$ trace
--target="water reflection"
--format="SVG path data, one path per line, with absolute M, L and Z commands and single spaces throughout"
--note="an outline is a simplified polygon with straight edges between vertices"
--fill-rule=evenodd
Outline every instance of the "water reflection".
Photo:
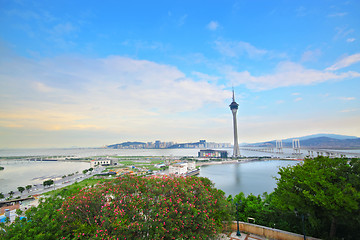
M 235 164 L 235 169 L 234 167 L 235 171 L 235 175 L 234 173 L 235 177 L 235 183 L 240 184 L 240 173 L 239 169 L 241 165 L 239 164 Z
M 272 160 L 270 161 L 260 161 L 241 163 L 214 165 L 205 166 L 201 167 L 200 176 L 208 178 L 214 182 L 216 187 L 224 191 L 228 197 L 230 195 L 235 196 L 240 192 L 244 192 L 246 196 L 251 193 L 257 195 L 267 192 L 269 193 L 273 191 L 276 186 L 276 181 L 274 177 L 278 176 L 278 171 L 279 167 L 297 164 L 297 161 L 288 161 Z

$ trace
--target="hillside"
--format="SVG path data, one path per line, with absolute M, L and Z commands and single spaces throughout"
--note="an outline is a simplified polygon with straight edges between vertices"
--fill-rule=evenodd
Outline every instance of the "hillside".
M 332 134 L 318 134 L 296 138 L 300 140 L 300 146 L 308 148 L 316 148 L 345 149 L 360 149 L 360 138 L 352 136 L 348 136 Z M 247 144 L 246 146 L 250 147 L 275 147 L 277 141 L 273 140 L 273 141 L 264 142 L 251 144 Z M 283 147 L 292 147 L 292 138 L 282 140 L 283 144 Z
M 139 145 L 143 146 L 147 144 L 143 142 L 124 142 L 124 143 L 109 145 L 108 144 L 107 148 L 111 148 L 115 149 L 128 147 L 132 146 L 130 147 L 138 147 Z

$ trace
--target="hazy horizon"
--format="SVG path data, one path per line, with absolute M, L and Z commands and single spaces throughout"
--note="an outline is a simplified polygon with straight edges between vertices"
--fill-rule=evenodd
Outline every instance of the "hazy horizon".
M 194 1 L 139 1 L 125 2 L 111 1 L 104 3 L 93 1 L 37 1 L 9 0 L 1 1 L 0 66 L 0 148 L 34 148 L 95 147 L 128 141 L 154 141 L 195 142 L 202 139 L 212 142 L 233 142 L 232 127 L 232 116 L 229 106 L 232 97 L 231 88 L 234 87 L 236 100 L 239 104 L 238 117 L 239 143 L 259 142 L 323 133 L 360 136 L 360 102 L 359 97 L 360 81 L 360 2 L 355 0 L 343 2 L 315 1 L 228 1 L 222 2 Z

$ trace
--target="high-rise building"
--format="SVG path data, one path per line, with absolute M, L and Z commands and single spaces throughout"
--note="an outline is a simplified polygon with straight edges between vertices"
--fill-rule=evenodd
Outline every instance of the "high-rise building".
M 161 147 L 161 141 L 160 140 L 156 140 L 155 143 L 155 148 L 158 149 Z
M 237 130 L 237 120 L 236 116 L 239 104 L 238 105 L 235 101 L 235 97 L 234 90 L 233 91 L 233 100 L 231 104 L 229 106 L 232 112 L 233 116 L 233 120 L 234 138 L 234 142 L 233 157 L 240 157 L 240 153 L 238 141 Z

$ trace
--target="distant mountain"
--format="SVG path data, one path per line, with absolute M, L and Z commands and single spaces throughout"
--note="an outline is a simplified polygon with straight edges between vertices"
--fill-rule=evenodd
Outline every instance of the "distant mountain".
M 124 143 L 109 145 L 105 147 L 110 148 L 116 149 L 120 148 L 136 147 L 137 147 L 141 145 L 142 146 L 146 145 L 146 143 L 142 142 L 124 142 Z
M 305 137 L 291 138 L 282 140 L 283 147 L 292 147 L 292 139 L 299 139 L 301 147 L 312 148 L 316 148 L 349 149 L 360 149 L 360 138 L 352 136 L 339 135 L 335 134 L 314 134 L 316 135 L 303 136 Z M 272 141 L 264 142 L 251 144 L 247 144 L 246 146 L 261 147 L 276 147 L 276 141 L 274 140 Z
M 325 137 L 341 140 L 348 139 L 355 139 L 359 137 L 353 136 L 342 135 L 336 134 L 312 134 L 314 135 L 309 135 L 301 137 L 298 137 L 295 139 L 299 139 L 300 141 L 314 138 Z M 291 140 L 295 138 L 289 138 L 288 139 L 284 139 L 283 142 L 288 141 L 292 142 L 293 141 Z
M 360 138 L 344 139 L 338 139 L 326 137 L 316 137 L 318 138 L 313 138 L 301 141 L 300 139 L 300 145 L 305 147 L 316 148 L 328 148 L 335 149 L 333 148 L 344 149 L 353 149 L 360 148 Z

